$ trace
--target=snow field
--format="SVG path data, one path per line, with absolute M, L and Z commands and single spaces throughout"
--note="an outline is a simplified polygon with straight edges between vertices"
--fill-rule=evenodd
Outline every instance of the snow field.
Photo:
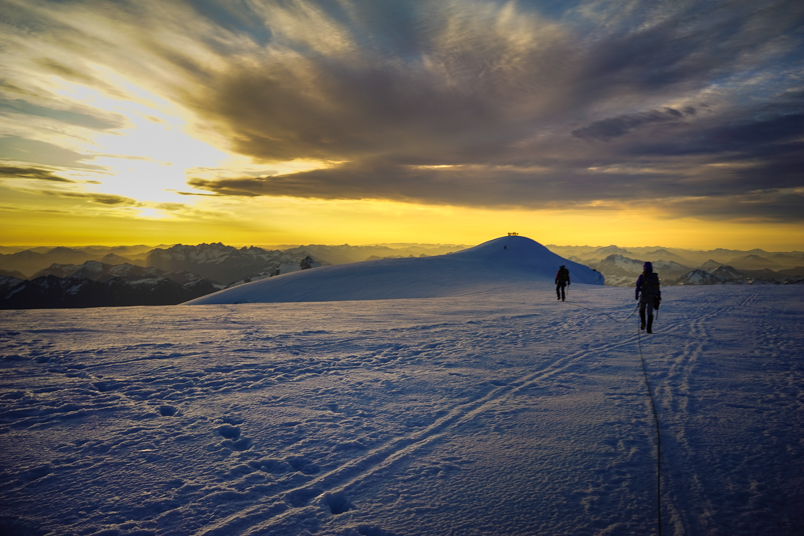
M 658 408 L 662 438 L 663 534 L 800 534 L 804 528 L 803 402 L 804 292 L 800 287 L 667 287 L 653 336 L 638 333 L 632 290 L 572 284 L 566 303 L 556 302 L 553 285 L 539 283 L 475 296 L 407 300 L 14 311 L 0 312 L 0 532 L 7 534 L 307 534 L 375 536 L 433 534 L 656 534 L 656 436 L 638 351 L 641 342 Z

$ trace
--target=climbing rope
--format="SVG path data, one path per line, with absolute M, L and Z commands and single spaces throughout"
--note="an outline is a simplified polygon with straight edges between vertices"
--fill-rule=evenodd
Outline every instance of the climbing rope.
M 638 325 L 638 344 L 641 362 L 642 364 L 645 383 L 648 392 L 652 410 L 656 429 L 657 451 L 656 459 L 657 463 L 657 513 L 658 536 L 662 535 L 661 508 L 661 438 L 658 415 L 655 402 L 649 380 L 646 364 L 642 350 L 641 339 L 641 327 Z
M 625 322 L 635 314 L 639 307 L 639 302 L 630 314 L 625 318 L 621 320 L 612 315 L 605 311 L 593 307 L 587 306 L 582 305 L 571 302 L 565 302 L 572 306 L 577 307 L 583 309 L 593 309 L 599 313 L 607 316 L 616 322 L 621 323 Z
M 649 395 L 656 430 L 657 450 L 657 511 L 658 536 L 662 536 L 661 507 L 661 439 L 658 415 L 655 402 L 649 380 L 646 363 L 644 358 L 641 341 L 641 327 L 638 323 L 637 328 L 637 336 L 640 358 L 643 370 L 645 384 Z M 619 323 L 625 322 L 635 314 L 639 307 L 639 302 L 634 309 L 626 318 L 621 320 L 606 312 L 599 309 L 569 302 L 570 305 L 584 309 L 593 309 Z M 658 320 L 658 308 L 656 311 L 656 317 Z

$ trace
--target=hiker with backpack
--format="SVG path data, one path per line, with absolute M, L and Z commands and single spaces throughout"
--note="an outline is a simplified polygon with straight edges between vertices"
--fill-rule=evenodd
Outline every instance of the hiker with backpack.
M 635 293 L 635 298 L 639 301 L 640 329 L 652 334 L 653 314 L 654 308 L 658 310 L 661 299 L 661 295 L 660 284 L 658 274 L 653 272 L 652 262 L 645 262 L 643 265 L 643 273 L 637 278 Z M 646 320 L 646 312 L 647 314 L 647 323 Z
M 558 271 L 555 279 L 557 296 L 557 300 L 565 301 L 565 287 L 570 284 L 570 279 L 569 270 L 562 264 Z

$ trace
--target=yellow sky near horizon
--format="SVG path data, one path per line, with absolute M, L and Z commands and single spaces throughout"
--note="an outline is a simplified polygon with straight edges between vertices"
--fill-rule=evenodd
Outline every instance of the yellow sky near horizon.
M 212 207 L 187 209 L 186 214 L 171 212 L 158 217 L 151 214 L 132 214 L 140 209 L 130 208 L 131 214 L 121 215 L 119 209 L 99 212 L 89 217 L 57 210 L 37 209 L 0 210 L 0 246 L 110 246 L 144 244 L 193 244 L 219 242 L 236 247 L 278 244 L 338 244 L 363 245 L 383 243 L 476 244 L 515 232 L 544 244 L 637 247 L 658 246 L 705 250 L 720 248 L 743 250 L 790 251 L 804 249 L 795 225 L 780 233 L 780 225 L 720 223 L 717 230 L 692 218 L 663 219 L 622 211 L 547 211 L 473 209 L 462 207 L 445 207 L 371 201 L 321 201 L 286 198 L 250 199 L 235 204 L 218 201 Z

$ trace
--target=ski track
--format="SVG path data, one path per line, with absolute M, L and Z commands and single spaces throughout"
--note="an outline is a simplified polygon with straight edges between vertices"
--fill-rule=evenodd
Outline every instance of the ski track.
M 551 393 L 573 392 L 615 375 L 601 403 L 613 417 L 599 425 L 598 452 L 584 487 L 566 492 L 585 511 L 587 526 L 544 514 L 542 531 L 582 534 L 650 534 L 655 532 L 655 432 L 637 350 L 640 337 L 657 405 L 662 436 L 662 503 L 665 534 L 751 534 L 759 526 L 773 526 L 777 534 L 793 534 L 803 521 L 789 513 L 802 498 L 801 479 L 787 483 L 768 455 L 797 467 L 804 446 L 788 442 L 799 424 L 780 420 L 802 413 L 801 370 L 796 359 L 802 348 L 801 309 L 786 311 L 792 323 L 779 325 L 779 312 L 753 288 L 735 294 L 694 288 L 675 291 L 701 294 L 688 304 L 665 298 L 654 335 L 639 334 L 627 295 L 594 289 L 569 295 L 570 302 L 529 305 L 534 295 L 510 305 L 511 315 L 501 305 L 473 306 L 455 313 L 436 302 L 389 301 L 384 322 L 350 304 L 330 304 L 315 318 L 298 305 L 282 317 L 280 307 L 252 308 L 253 318 L 234 307 L 209 307 L 197 318 L 180 309 L 167 341 L 146 307 L 114 312 L 11 313 L 0 317 L 2 362 L 0 390 L 0 441 L 7 451 L 0 475 L 0 499 L 8 502 L 0 516 L 37 511 L 37 497 L 50 497 L 56 505 L 72 494 L 75 505 L 37 527 L 21 515 L 17 533 L 93 532 L 89 527 L 106 527 L 104 534 L 191 534 L 204 535 L 314 532 L 374 536 L 405 533 L 398 523 L 339 525 L 356 508 L 352 501 L 384 475 L 399 474 L 402 467 L 446 445 L 469 427 L 498 427 L 500 418 L 512 419 L 529 406 L 549 403 Z M 737 404 L 717 391 L 726 366 L 709 357 L 732 360 L 718 345 L 729 345 L 743 358 L 755 356 L 772 376 L 756 386 L 732 381 L 742 396 Z M 114 475 L 133 472 L 137 466 L 171 469 L 138 476 L 139 482 L 151 482 L 155 491 L 129 488 Z M 460 476 L 467 461 L 458 453 L 434 458 L 435 469 Z M 742 411 L 756 416 L 740 443 L 730 447 Z M 478 527 L 453 519 L 455 533 L 478 533 Z M 36 436 L 36 450 L 11 440 Z M 359 399 L 338 396 L 338 391 L 362 393 Z M 764 418 L 774 425 L 764 432 L 757 424 Z M 774 494 L 773 485 L 782 486 L 787 497 Z M 49 322 L 26 323 L 28 318 L 49 318 Z M 132 320 L 150 328 L 131 329 Z
M 327 504 L 331 497 L 338 497 L 340 501 L 345 501 L 348 490 L 370 475 L 387 468 L 396 461 L 439 439 L 455 428 L 471 420 L 480 413 L 492 411 L 504 405 L 506 400 L 520 391 L 529 388 L 550 377 L 567 370 L 589 355 L 589 350 L 582 350 L 555 359 L 547 363 L 538 371 L 523 377 L 513 379 L 509 384 L 492 390 L 477 400 L 456 406 L 446 415 L 423 429 L 408 435 L 395 438 L 364 456 L 353 460 L 329 472 L 314 479 L 302 486 L 285 492 L 282 497 L 288 503 L 304 502 L 303 506 L 288 509 L 269 521 L 261 523 L 245 534 L 254 534 L 273 528 L 290 516 L 306 517 L 310 510 L 321 508 L 318 504 L 311 506 L 306 503 L 320 501 Z M 242 526 L 244 518 L 262 518 L 269 514 L 274 505 L 259 505 L 236 513 L 229 518 L 198 534 L 207 535 L 230 534 L 233 528 Z M 602 345 L 594 350 L 601 352 L 634 344 L 632 339 Z
M 768 467 L 768 461 L 782 456 L 794 464 L 797 455 L 791 456 L 787 445 L 775 444 L 760 435 L 731 442 L 725 437 L 742 417 L 738 412 L 758 410 L 760 406 L 724 403 L 722 393 L 713 393 L 711 385 L 725 367 L 713 360 L 724 356 L 718 340 L 734 345 L 734 340 L 722 335 L 729 330 L 739 330 L 752 342 L 759 356 L 773 358 L 777 363 L 794 364 L 804 345 L 802 339 L 789 332 L 780 338 L 778 323 L 770 320 L 774 306 L 767 304 L 760 289 L 746 290 L 745 294 L 735 301 L 713 298 L 697 302 L 686 314 L 690 319 L 679 319 L 662 328 L 660 333 L 674 336 L 676 349 L 666 351 L 666 359 L 652 354 L 654 368 L 653 381 L 658 383 L 656 390 L 663 445 L 663 507 L 668 514 L 664 529 L 675 535 L 708 535 L 748 533 L 760 526 L 773 527 L 775 533 L 787 534 L 799 520 L 775 517 L 769 512 L 784 503 L 783 494 L 769 500 L 767 496 L 773 485 L 761 482 L 763 473 L 783 475 L 783 471 Z M 766 389 L 751 387 L 751 395 L 768 396 L 778 385 L 766 380 Z M 789 394 L 800 411 L 801 393 L 791 380 Z M 765 418 L 776 419 L 774 408 L 768 405 L 760 410 Z M 801 498 L 801 490 L 793 486 L 787 494 L 795 501 Z M 738 380 L 728 387 L 739 391 L 750 387 Z M 801 380 L 801 375 L 791 371 L 787 378 Z M 730 320 L 738 312 L 741 318 Z M 695 469 L 707 467 L 704 473 Z M 652 347 L 646 343 L 647 354 Z
M 679 350 L 669 356 L 669 367 L 666 373 L 656 378 L 662 380 L 656 388 L 663 445 L 664 470 L 662 476 L 664 487 L 662 499 L 664 509 L 669 514 L 665 522 L 673 530 L 672 534 L 704 534 L 706 520 L 714 513 L 714 507 L 708 498 L 698 475 L 689 471 L 688 467 L 693 467 L 689 458 L 694 455 L 694 448 L 690 444 L 685 430 L 687 421 L 691 418 L 691 398 L 695 396 L 692 384 L 698 362 L 712 335 L 707 328 L 708 323 L 728 310 L 728 306 L 712 307 L 712 302 L 699 304 L 691 320 L 668 325 L 667 332 L 685 341 Z M 693 528 L 694 519 L 703 520 L 703 526 Z

